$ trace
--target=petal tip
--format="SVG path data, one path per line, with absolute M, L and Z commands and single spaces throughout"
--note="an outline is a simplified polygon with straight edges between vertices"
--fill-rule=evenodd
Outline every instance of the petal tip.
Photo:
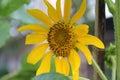
M 102 49 L 105 49 L 105 47 L 103 43 Z
M 36 72 L 36 76 L 40 75 L 39 74 L 37 70 Z
M 20 28 L 17 29 L 18 32 L 21 32 L 22 30 L 21 26 Z
M 19 33 L 21 31 L 19 27 L 17 30 Z
M 26 11 L 29 15 L 32 11 L 32 9 L 27 9 Z M 35 9 L 34 8 L 34 10 L 35 10 Z
M 88 64 L 91 65 L 92 63 L 92 55 L 91 55 L 88 60 Z
M 29 13 L 31 10 L 29 9 L 25 10 Z
M 92 65 L 92 60 L 87 63 L 90 65 Z
M 40 73 L 42 72 L 38 69 L 37 68 L 36 75 L 37 76 L 39 76 L 40 75 L 44 73 Z
M 22 26 L 16 30 L 19 32 L 21 32 L 25 30 L 24 28 L 26 27 L 22 27 Z
M 40 75 L 37 70 L 36 75 L 36 76 Z
M 97 48 L 104 49 L 105 49 L 105 45 L 101 42 L 101 45 Z
M 27 61 L 27 63 L 35 65 L 34 64 L 36 63 L 32 61 L 31 60 L 28 56 Z

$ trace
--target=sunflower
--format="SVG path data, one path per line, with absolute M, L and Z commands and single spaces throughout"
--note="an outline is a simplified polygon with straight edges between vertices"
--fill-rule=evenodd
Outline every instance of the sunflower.
M 44 2 L 47 6 L 48 15 L 47 13 L 47 15 L 40 10 L 37 9 L 27 10 L 28 13 L 39 20 L 44 23 L 44 26 L 43 26 L 39 24 L 30 24 L 23 26 L 18 29 L 19 32 L 26 30 L 30 30 L 34 32 L 32 33 L 27 35 L 26 38 L 26 44 L 40 44 L 34 48 L 30 53 L 27 58 L 27 62 L 32 64 L 36 64 L 41 58 L 43 58 L 41 64 L 38 69 L 36 73 L 36 75 L 40 75 L 40 74 L 49 72 L 50 70 L 50 64 L 52 56 L 55 56 L 55 60 L 56 72 L 63 74 L 67 76 L 69 75 L 70 68 L 71 66 L 72 72 L 73 80 L 78 80 L 79 74 L 80 61 L 80 57 L 76 50 L 75 50 L 76 48 L 82 52 L 85 56 L 89 64 L 92 64 L 92 57 L 90 52 L 88 48 L 88 45 L 93 45 L 99 48 L 104 49 L 104 44 L 96 37 L 89 34 L 88 35 L 89 27 L 89 26 L 85 24 L 81 24 L 75 25 L 75 21 L 76 22 L 84 15 L 86 8 L 86 0 L 82 0 L 82 2 L 79 10 L 70 18 L 70 14 L 71 10 L 72 2 L 71 0 L 65 0 L 64 5 L 64 14 L 63 12 L 64 17 L 62 17 L 61 5 L 61 0 L 57 0 L 56 3 L 56 8 L 55 8 L 46 0 L 44 0 Z

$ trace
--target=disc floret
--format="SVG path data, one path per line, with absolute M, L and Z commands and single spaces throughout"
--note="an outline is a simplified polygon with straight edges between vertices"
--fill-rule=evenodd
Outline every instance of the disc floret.
M 51 26 L 48 36 L 48 40 L 51 50 L 53 50 L 55 55 L 58 56 L 67 57 L 69 54 L 71 49 L 74 47 L 75 43 L 75 36 L 73 31 L 73 27 L 69 24 L 67 24 L 63 22 L 59 22 L 55 24 L 54 24 L 52 28 Z

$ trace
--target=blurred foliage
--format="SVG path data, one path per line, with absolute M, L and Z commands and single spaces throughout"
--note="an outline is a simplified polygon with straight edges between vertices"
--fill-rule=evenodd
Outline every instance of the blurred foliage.
M 36 74 L 36 70 L 37 70 L 41 62 L 40 60 L 37 64 L 34 65 L 27 63 L 27 56 L 30 54 L 26 53 L 28 54 L 24 54 L 21 60 L 22 60 L 21 63 L 21 70 L 16 74 L 18 75 L 12 76 L 14 77 L 10 80 L 32 80 L 32 79 L 35 75 Z
M 115 54 L 115 45 L 112 44 L 111 42 L 109 47 L 106 49 L 106 52 L 105 52 L 105 63 L 106 63 L 106 65 L 111 68 L 113 64 L 113 60 L 116 61 L 114 60 L 116 58 L 116 54 Z M 114 58 L 114 59 L 113 58 Z
M 3 20 L 1 21 L 0 19 L 0 48 L 3 46 L 10 37 L 9 32 L 11 24 L 7 21 Z M 3 23 L 4 23 L 4 24 L 3 25 Z
M 105 57 L 105 62 L 107 70 L 106 68 L 106 74 L 108 78 L 108 80 L 112 80 L 110 79 L 115 80 L 116 74 L 116 67 L 117 69 L 116 64 L 116 53 L 115 52 L 116 46 L 113 44 L 111 42 L 108 48 L 106 48 Z
M 7 16 L 16 10 L 24 4 L 26 3 L 27 4 L 31 1 L 29 0 L 0 0 L 0 16 L 4 16 L 3 17 Z
M 40 62 L 35 65 L 30 64 L 26 62 L 27 60 L 27 58 L 28 54 L 24 54 L 21 60 L 22 60 L 21 63 L 21 69 L 20 70 L 16 72 L 10 73 L 2 77 L 0 80 L 33 80 L 31 79 L 35 76 L 36 72 L 37 69 L 39 64 L 40 64 Z
M 0 48 L 5 45 L 6 41 L 10 39 L 10 32 L 9 34 L 11 26 L 11 21 L 10 23 L 11 20 L 8 16 L 13 12 L 23 5 L 27 3 L 27 4 L 31 1 L 29 0 L 0 0 Z
M 34 65 L 27 63 L 27 56 L 30 54 L 24 54 L 21 60 L 22 60 L 21 63 L 21 69 L 17 72 L 10 73 L 2 77 L 0 80 L 32 80 L 36 73 L 36 71 L 41 63 L 42 59 L 36 64 Z M 61 74 L 57 73 L 55 73 L 55 70 L 54 57 L 52 57 L 51 64 L 51 69 L 49 73 L 43 74 L 34 78 L 34 80 L 69 80 L 69 78 Z
M 21 7 L 13 13 L 10 15 L 13 19 L 19 20 L 21 22 L 26 24 L 31 23 L 39 23 L 37 24 L 42 23 L 27 13 L 25 7 L 23 6 Z
M 35 71 L 31 71 L 33 70 L 29 71 L 21 71 L 16 74 L 14 74 L 16 75 L 8 79 L 1 79 L 4 80 L 32 80 L 32 77 L 36 76 L 35 75 Z
M 6 74 L 8 73 L 7 69 L 3 66 L 0 66 L 0 77 L 1 77 Z M 1 65 L 1 64 L 0 63 L 0 65 Z
M 39 23 L 41 22 L 37 20 L 31 16 L 27 14 L 25 9 L 24 4 L 28 4 L 31 0 L 0 0 L 0 48 L 4 46 L 6 42 L 10 39 L 10 31 L 11 27 L 13 27 L 11 24 L 11 22 L 12 20 L 16 20 L 20 22 L 21 23 L 26 23 L 24 24 L 33 23 Z

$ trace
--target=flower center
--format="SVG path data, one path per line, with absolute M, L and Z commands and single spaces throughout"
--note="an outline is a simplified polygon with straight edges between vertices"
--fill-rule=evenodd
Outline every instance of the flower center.
M 53 50 L 55 55 L 58 56 L 66 57 L 70 54 L 70 50 L 73 48 L 74 48 L 76 38 L 75 40 L 75 37 L 72 26 L 70 24 L 66 24 L 62 22 L 57 22 L 59 23 L 54 24 L 50 29 L 48 36 L 48 40 L 50 47 L 51 50 Z

